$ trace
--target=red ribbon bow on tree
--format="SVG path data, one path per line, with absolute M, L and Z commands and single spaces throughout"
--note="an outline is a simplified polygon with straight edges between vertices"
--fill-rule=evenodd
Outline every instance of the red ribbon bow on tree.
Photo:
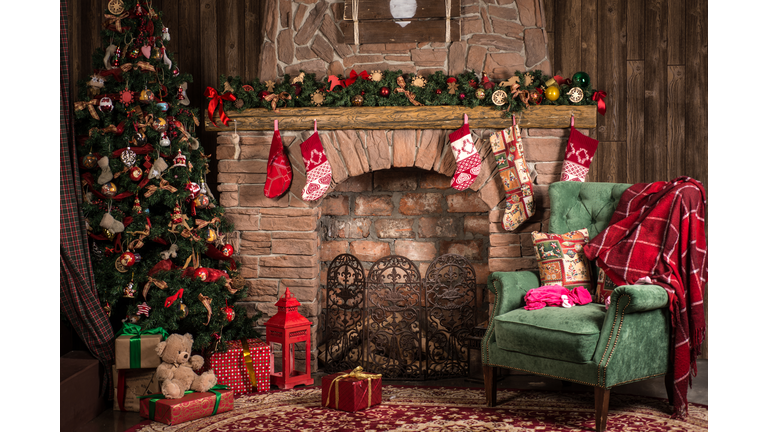
M 600 90 L 593 92 L 592 100 L 598 102 L 598 112 L 602 115 L 604 116 L 606 111 L 606 104 L 604 100 L 604 98 L 608 96 L 607 95 L 605 91 Z
M 225 126 L 228 126 L 229 118 L 224 111 L 223 104 L 224 101 L 235 101 L 236 97 L 231 92 L 227 92 L 220 96 L 216 90 L 211 87 L 207 87 L 204 97 L 211 98 L 208 107 L 209 116 L 213 124 L 217 126 L 213 116 L 218 106 L 219 114 L 221 120 Z

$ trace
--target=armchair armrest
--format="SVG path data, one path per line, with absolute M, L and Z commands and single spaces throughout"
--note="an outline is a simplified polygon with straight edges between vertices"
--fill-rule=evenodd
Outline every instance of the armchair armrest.
M 618 307 L 620 303 L 627 305 L 622 308 L 622 312 L 626 314 L 649 311 L 667 306 L 669 302 L 669 297 L 667 291 L 662 287 L 655 285 L 626 285 L 618 287 L 614 290 L 611 296 L 611 307 Z
M 534 272 L 528 271 L 518 271 L 514 272 L 495 272 L 490 275 L 488 279 L 488 287 L 496 296 L 495 306 L 492 318 L 523 306 L 525 294 L 530 290 L 539 286 L 539 278 Z

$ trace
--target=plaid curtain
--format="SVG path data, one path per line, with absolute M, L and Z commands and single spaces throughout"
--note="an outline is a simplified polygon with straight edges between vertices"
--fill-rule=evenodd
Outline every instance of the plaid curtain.
M 60 190 L 60 299 L 62 311 L 91 352 L 104 365 L 101 392 L 102 397 L 106 393 L 111 400 L 112 391 L 106 392 L 112 385 L 111 365 L 114 360 L 114 334 L 107 315 L 100 305 L 92 272 L 86 231 L 81 207 L 82 193 L 76 180 L 79 176 L 72 120 L 72 108 L 69 91 L 69 70 L 67 0 L 60 0 Z

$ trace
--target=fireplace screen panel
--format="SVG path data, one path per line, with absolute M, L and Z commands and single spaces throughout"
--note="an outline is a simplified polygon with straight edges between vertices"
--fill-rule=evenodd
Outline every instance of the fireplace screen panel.
M 475 325 L 476 277 L 474 269 L 467 259 L 460 255 L 446 254 L 432 262 L 423 281 L 415 264 L 407 258 L 394 255 L 382 258 L 374 264 L 365 278 L 359 261 L 353 255 L 343 254 L 335 258 L 328 270 L 325 369 L 329 374 L 362 365 L 366 371 L 382 374 L 385 379 L 404 379 L 411 380 L 434 379 L 468 375 L 469 337 Z

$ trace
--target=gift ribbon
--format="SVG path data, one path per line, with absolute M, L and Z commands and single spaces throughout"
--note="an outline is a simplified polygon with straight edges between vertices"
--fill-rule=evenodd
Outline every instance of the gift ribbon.
M 105 28 L 109 27 L 112 24 L 118 33 L 122 33 L 124 29 L 123 29 L 121 24 L 121 20 L 129 17 L 128 11 L 123 13 L 122 15 L 116 16 L 109 14 L 104 15 L 105 20 L 104 24 Z
M 211 99 L 208 106 L 208 112 L 212 123 L 216 126 L 217 125 L 214 119 L 214 114 L 218 106 L 220 119 L 225 126 L 228 126 L 229 118 L 224 111 L 223 102 L 226 101 L 235 101 L 236 97 L 231 93 L 227 92 L 220 96 L 216 90 L 211 87 L 207 87 L 204 96 Z
M 151 420 L 155 420 L 156 402 L 163 399 L 166 399 L 164 395 L 160 394 L 150 394 L 152 395 L 136 396 L 139 399 L 149 398 L 148 416 Z M 217 414 L 221 398 L 220 390 L 227 390 L 231 389 L 227 385 L 217 384 L 210 388 L 208 392 L 214 393 L 216 398 L 213 410 L 210 416 Z M 184 392 L 184 396 L 196 392 L 192 390 L 188 390 Z
M 372 384 L 371 379 L 381 378 L 382 374 L 374 374 L 363 372 L 362 366 L 358 366 L 349 373 L 337 376 L 331 383 L 327 399 L 324 406 L 330 406 L 331 395 L 335 393 L 336 406 L 332 408 L 338 409 L 339 403 L 339 380 L 346 378 L 356 378 L 360 380 L 367 380 L 368 384 L 368 406 L 370 407 L 372 400 Z
M 405 89 L 405 83 L 404 79 L 399 75 L 396 80 L 399 87 L 395 89 L 395 92 L 404 93 L 410 102 L 415 106 L 421 106 L 422 104 L 415 99 L 415 95 L 411 92 Z
M 252 391 L 254 392 L 258 391 L 256 377 L 253 363 L 251 354 L 249 348 L 248 340 L 244 337 L 241 341 L 244 361 L 252 387 Z
M 99 100 L 93 99 L 89 101 L 79 101 L 74 103 L 74 107 L 75 111 L 79 111 L 87 108 L 91 116 L 96 120 L 101 120 L 97 113 L 94 107 L 99 104 Z
M 276 93 L 270 94 L 264 97 L 264 100 L 270 103 L 272 110 L 279 113 L 279 109 L 277 109 L 277 102 L 281 100 L 285 100 L 286 101 L 292 99 L 291 95 L 286 92 L 281 92 L 280 94 Z
M 593 92 L 592 100 L 598 102 L 598 112 L 602 115 L 604 116 L 606 111 L 606 104 L 604 100 L 604 98 L 608 96 L 607 95 L 605 91 L 600 90 Z
M 176 193 L 178 189 L 174 187 L 166 180 L 161 178 L 159 186 L 151 185 L 147 186 L 147 190 L 144 194 L 144 197 L 149 197 L 153 194 L 160 189 L 165 190 L 171 193 Z
M 127 335 L 132 335 L 129 346 L 130 362 L 130 369 L 137 369 L 141 368 L 141 335 L 161 335 L 163 341 L 169 336 L 165 329 L 158 327 L 151 329 L 142 330 L 139 325 L 125 322 L 124 321 L 123 326 L 116 336 Z
M 118 374 L 117 391 L 118 404 L 120 411 L 126 411 L 124 404 L 125 394 L 125 370 L 121 369 L 117 370 Z

